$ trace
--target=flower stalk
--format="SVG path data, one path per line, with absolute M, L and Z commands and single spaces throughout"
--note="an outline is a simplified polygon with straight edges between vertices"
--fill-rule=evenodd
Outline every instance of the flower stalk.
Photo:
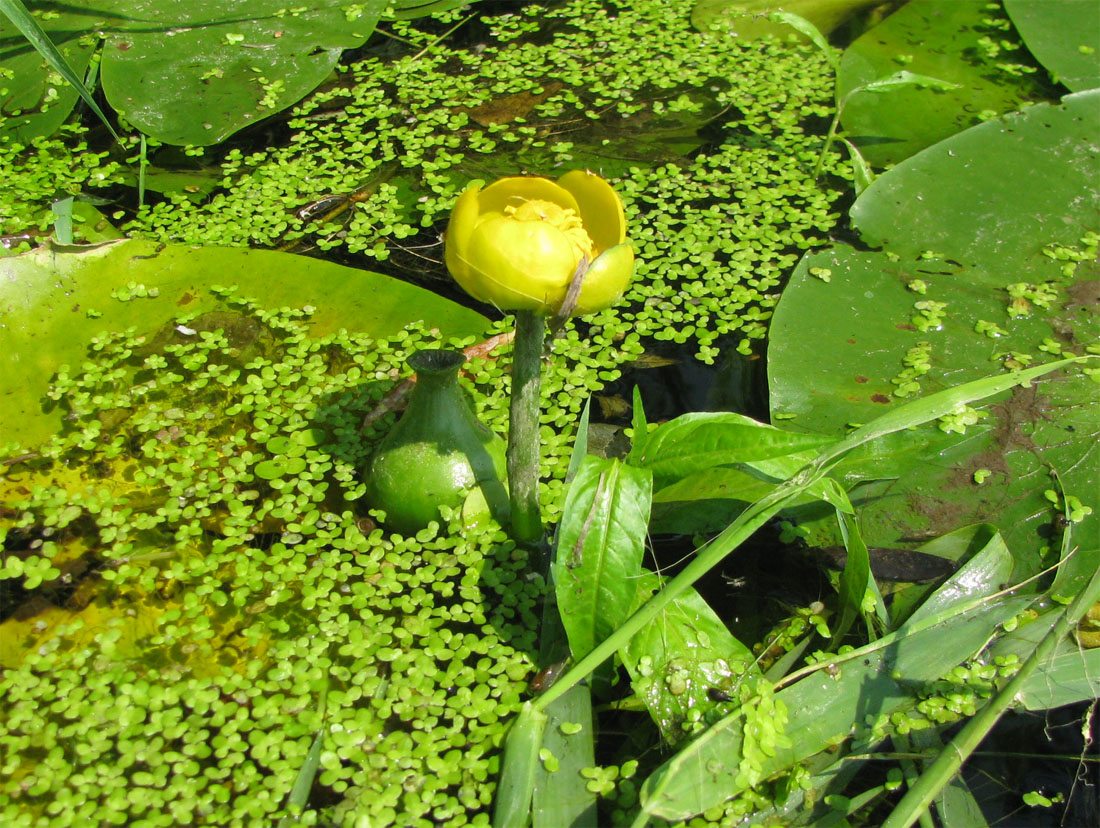
M 634 271 L 634 253 L 626 237 L 625 215 L 621 200 L 607 182 L 590 171 L 573 170 L 554 180 L 536 176 L 505 177 L 483 188 L 482 182 L 473 182 L 456 201 L 445 236 L 445 262 L 454 279 L 471 297 L 516 314 L 507 464 L 512 532 L 519 544 L 537 545 L 544 539 L 538 494 L 540 449 L 539 416 L 542 359 L 548 324 L 554 333 L 573 316 L 593 313 L 614 304 L 628 287 Z
M 545 318 L 530 310 L 516 311 L 516 328 L 512 372 L 512 390 L 510 406 L 510 429 L 507 453 L 507 465 L 510 493 L 511 516 L 513 537 L 520 543 L 534 545 L 544 539 L 538 493 L 540 453 L 539 421 L 542 356 L 546 332 Z

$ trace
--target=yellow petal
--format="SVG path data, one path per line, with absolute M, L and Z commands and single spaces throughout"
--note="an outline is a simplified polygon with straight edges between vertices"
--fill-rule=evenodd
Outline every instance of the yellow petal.
M 476 183 L 469 187 L 459 196 L 453 209 L 444 238 L 445 242 L 444 251 L 446 265 L 453 276 L 466 291 L 477 298 L 482 299 L 471 286 L 472 272 L 468 264 L 468 255 L 469 241 L 477 224 L 480 210 L 479 205 L 480 185 Z
M 626 223 L 622 201 L 605 179 L 589 171 L 573 170 L 560 177 L 557 182 L 575 198 L 579 208 L 579 214 L 585 229 L 595 244 L 598 253 L 625 242 L 626 236 Z
M 468 292 L 502 310 L 533 310 L 549 314 L 560 304 L 578 261 L 573 245 L 559 229 L 547 223 L 515 220 L 507 217 L 492 217 L 479 222 L 470 239 L 467 264 L 472 270 L 470 278 L 477 288 Z
M 634 272 L 634 255 L 630 243 L 623 243 L 610 248 L 597 258 L 586 271 L 574 315 L 585 315 L 609 307 L 617 301 L 629 285 Z
M 504 213 L 507 206 L 517 207 L 529 200 L 545 200 L 558 205 L 564 209 L 570 209 L 581 216 L 576 200 L 573 195 L 548 178 L 533 176 L 518 176 L 499 179 L 484 189 L 479 198 L 482 213 L 491 212 Z

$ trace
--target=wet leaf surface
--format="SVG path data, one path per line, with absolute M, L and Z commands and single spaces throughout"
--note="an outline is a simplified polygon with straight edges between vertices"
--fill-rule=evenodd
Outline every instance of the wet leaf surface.
M 196 315 L 221 308 L 220 300 L 211 293 L 212 286 L 238 287 L 240 297 L 262 297 L 264 303 L 291 307 L 316 306 L 310 321 L 317 334 L 345 328 L 383 337 L 395 333 L 413 321 L 424 320 L 452 335 L 482 333 L 486 322 L 483 316 L 421 289 L 373 272 L 344 267 L 319 260 L 268 251 L 171 246 L 144 241 L 127 241 L 88 248 L 42 247 L 30 253 L 0 260 L 0 338 L 4 440 L 33 445 L 48 436 L 57 426 L 59 413 L 44 415 L 43 397 L 51 377 L 64 364 L 78 366 L 85 357 L 85 344 L 100 332 L 133 327 L 155 339 L 156 332 L 180 314 Z M 183 337 L 172 323 L 170 335 Z
M 100 80 L 109 103 L 141 132 L 170 144 L 208 146 L 296 102 L 326 79 L 344 50 L 360 46 L 367 40 L 387 3 L 380 0 L 349 4 L 341 0 L 322 0 L 296 9 L 278 0 L 253 0 L 237 4 L 216 0 L 93 0 L 78 7 L 52 2 L 34 4 L 36 8 L 55 16 L 49 23 L 58 34 L 59 46 L 82 76 L 99 33 L 104 37 Z M 20 82 L 4 107 L 6 113 L 15 108 L 30 110 L 48 100 L 45 89 L 53 85 L 63 95 L 44 112 L 21 120 L 15 125 L 28 134 L 50 134 L 75 105 L 75 95 L 48 81 L 48 73 L 32 50 L 30 56 L 6 23 L 0 27 L 0 65 L 17 71 Z
M 854 94 L 845 105 L 842 116 L 843 127 L 865 158 L 875 165 L 897 163 L 940 140 L 978 123 L 982 115 L 996 115 L 1019 108 L 1021 101 L 1042 98 L 1041 88 L 1033 77 L 1007 71 L 999 64 L 1021 58 L 1019 52 L 1000 53 L 994 45 L 985 48 L 983 42 L 1003 39 L 1004 33 L 987 22 L 992 15 L 984 0 L 913 0 L 860 37 L 843 53 L 838 81 L 839 98 L 843 100 L 852 90 L 903 69 L 960 85 L 956 89 L 944 91 L 910 86 L 880 93 L 862 92 Z
M 738 699 L 738 687 L 750 676 L 758 674 L 751 651 L 731 634 L 725 624 L 697 592 L 690 590 L 670 604 L 656 622 L 634 637 L 621 655 L 630 674 L 633 690 L 643 701 L 667 742 L 675 745 L 692 735 L 692 723 L 701 721 L 703 711 L 714 709 L 719 701 Z M 647 572 L 639 582 L 636 606 L 640 606 L 661 586 L 658 576 Z
M 1053 78 L 1073 91 L 1081 91 L 1100 86 L 1100 6 L 1092 0 L 1003 0 L 1005 9 L 1026 45 L 1035 57 L 1051 74 Z
M 1100 272 L 1096 260 L 1096 212 L 1100 190 L 1094 175 L 1093 137 L 1100 129 L 1100 92 L 1069 96 L 1063 106 L 1037 106 L 957 135 L 883 175 L 854 205 L 851 216 L 866 240 L 886 249 L 866 252 L 840 247 L 804 257 L 779 305 L 772 329 L 769 371 L 774 414 L 793 415 L 796 427 L 838 433 L 849 423 L 866 421 L 906 399 L 1031 362 L 1038 364 L 1067 352 L 1081 354 L 1100 344 Z M 928 453 L 922 433 L 905 435 L 913 455 L 894 454 L 895 469 L 877 468 L 890 481 L 877 486 L 861 513 L 865 538 L 873 545 L 896 546 L 896 541 L 930 537 L 972 522 L 992 521 L 1002 528 L 1023 572 L 1034 572 L 1040 550 L 1054 539 L 1051 469 L 1057 471 L 1067 492 L 1087 499 L 1100 488 L 1100 404 L 1095 376 L 1075 368 L 998 398 L 966 433 L 943 445 Z M 1096 514 L 1074 530 L 1083 538 L 1096 539 Z M 828 282 L 811 274 L 830 271 Z

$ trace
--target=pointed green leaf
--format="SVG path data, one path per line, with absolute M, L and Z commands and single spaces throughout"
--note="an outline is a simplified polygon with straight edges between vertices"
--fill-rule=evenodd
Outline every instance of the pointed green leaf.
M 556 596 L 562 620 L 574 658 L 580 658 L 615 631 L 631 612 L 645 548 L 652 487 L 650 474 L 617 461 L 589 456 L 585 458 L 567 493 L 556 551 Z
M 658 485 L 664 486 L 688 475 L 712 467 L 775 458 L 823 445 L 830 440 L 819 436 L 782 430 L 742 415 L 729 412 L 703 412 L 685 414 L 660 426 L 650 434 L 636 460 L 639 466 L 651 470 Z

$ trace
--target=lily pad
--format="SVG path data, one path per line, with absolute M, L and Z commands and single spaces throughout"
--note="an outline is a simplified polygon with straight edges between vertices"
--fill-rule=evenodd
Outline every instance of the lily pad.
M 313 307 L 311 328 L 317 335 L 345 328 L 377 337 L 392 335 L 412 323 L 424 320 L 448 335 L 481 335 L 488 323 L 483 316 L 424 290 L 376 273 L 272 251 L 174 246 L 145 241 L 126 241 L 85 248 L 49 246 L 0 261 L 0 364 L 2 368 L 0 430 L 6 440 L 32 446 L 57 429 L 58 413 L 45 414 L 41 401 L 51 377 L 62 364 L 80 365 L 88 342 L 101 331 L 131 328 L 151 334 L 181 314 L 196 315 L 224 307 L 211 288 L 216 286 L 237 287 L 241 296 L 261 297 L 265 306 Z
M 797 15 L 807 20 L 826 36 L 859 11 L 878 4 L 878 0 L 698 0 L 693 8 L 691 18 L 693 26 L 704 31 L 716 26 L 727 25 L 740 40 L 750 41 L 768 35 L 786 38 L 794 32 L 788 24 L 771 20 L 768 14 L 780 10 Z
M 874 183 L 852 208 L 852 219 L 866 241 L 886 246 L 870 253 L 841 247 L 804 256 L 776 310 L 769 356 L 772 411 L 788 426 L 835 434 L 852 422 L 863 422 L 904 400 L 1024 364 L 1100 349 L 1100 268 L 1096 263 L 1100 185 L 1096 180 L 1094 136 L 1100 132 L 1100 91 L 1068 96 L 1062 106 L 1041 105 L 961 133 L 903 163 Z M 890 547 L 902 539 L 940 534 L 965 524 L 985 521 L 999 525 L 1024 572 L 1033 570 L 1042 547 L 1050 544 L 1055 510 L 1047 491 L 1056 489 L 1050 470 L 1056 470 L 1066 491 L 1087 500 L 1100 488 L 1100 375 L 1087 365 L 997 399 L 963 435 L 922 455 L 928 436 L 910 432 L 911 456 L 894 453 L 895 469 L 860 512 L 866 542 Z M 977 416 L 962 411 L 932 432 L 938 441 Z M 1075 529 L 1075 537 L 1096 539 L 1097 514 Z
M 1036 59 L 1049 71 L 1054 79 L 1073 91 L 1082 91 L 1100 86 L 1100 5 L 1092 0 L 1003 0 L 1005 8 L 1025 43 Z
M 24 144 L 36 136 L 52 134 L 65 120 L 74 108 L 79 96 L 30 44 L 4 14 L 0 13 L 0 117 L 0 138 L 7 137 Z M 84 77 L 97 43 L 97 37 L 88 28 L 87 21 L 79 25 L 78 36 L 73 36 L 74 15 L 60 16 L 42 15 L 38 7 L 48 5 L 30 3 L 38 22 L 79 77 Z
M 78 74 L 86 67 L 97 32 L 104 37 L 100 78 L 107 100 L 126 120 L 148 135 L 171 144 L 210 145 L 294 103 L 320 84 L 331 72 L 343 50 L 360 46 L 368 39 L 387 4 L 384 0 L 366 0 L 351 5 L 344 0 L 318 0 L 296 9 L 281 0 L 249 0 L 240 4 L 221 0 L 93 0 L 78 7 L 56 2 L 30 3 L 32 9 L 51 24 L 56 46 L 75 61 Z M 70 93 L 51 102 L 46 90 L 64 85 L 43 80 L 50 72 L 18 43 L 19 35 L 7 21 L 0 25 L 0 56 L 21 61 L 16 66 L 0 59 L 0 68 L 18 70 L 20 81 L 2 105 L 4 112 L 17 108 L 29 114 L 47 105 L 54 116 L 30 120 L 25 116 L 9 125 L 24 131 L 56 127 L 63 102 L 70 112 L 76 97 Z
M 1002 65 L 1020 53 L 1002 53 L 997 43 L 1004 33 L 986 23 L 991 14 L 984 0 L 913 0 L 856 40 L 842 55 L 838 80 L 838 98 L 845 101 L 841 121 L 845 132 L 867 161 L 879 166 L 896 163 L 945 138 L 990 117 L 1019 108 L 1022 102 L 1045 98 L 1034 77 L 1010 71 Z M 883 92 L 852 92 L 859 87 L 899 71 L 904 70 L 959 85 L 953 90 L 941 90 L 910 85 Z

